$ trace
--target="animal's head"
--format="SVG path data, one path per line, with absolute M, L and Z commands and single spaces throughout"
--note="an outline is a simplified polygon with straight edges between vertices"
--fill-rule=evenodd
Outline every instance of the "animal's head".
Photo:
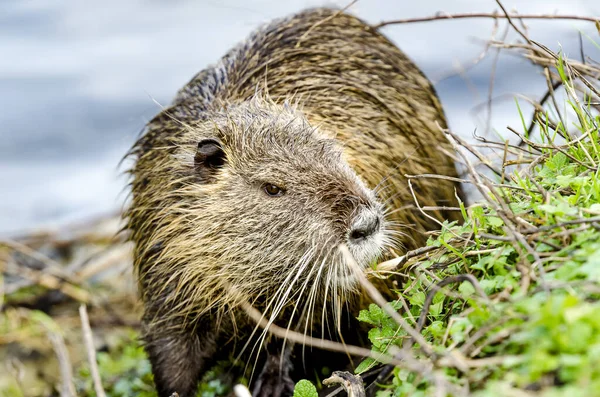
M 153 236 L 162 245 L 161 266 L 165 282 L 177 283 L 176 296 L 182 308 L 191 308 L 198 299 L 208 299 L 201 311 L 226 301 L 222 295 L 210 296 L 218 290 L 262 306 L 271 313 L 278 313 L 291 302 L 313 305 L 333 301 L 358 289 L 357 280 L 339 248 L 345 244 L 359 266 L 363 270 L 379 257 L 390 240 L 383 207 L 372 190 L 367 187 L 344 159 L 343 150 L 335 140 L 326 137 L 315 126 L 311 126 L 300 112 L 289 106 L 280 106 L 261 99 L 254 99 L 210 114 L 205 120 L 186 126 L 176 141 L 174 150 L 160 172 L 172 172 L 171 186 L 164 186 L 170 204 L 164 215 Z

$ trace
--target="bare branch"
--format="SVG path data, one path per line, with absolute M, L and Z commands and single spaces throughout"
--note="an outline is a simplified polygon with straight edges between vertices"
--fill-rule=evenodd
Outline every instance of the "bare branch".
M 400 19 L 379 22 L 381 23 L 372 26 L 376 29 L 379 29 L 385 26 L 396 24 L 402 24 L 426 22 L 444 20 L 481 18 L 492 19 L 503 19 L 512 18 L 525 20 L 525 19 L 548 20 L 578 20 L 596 23 L 600 23 L 600 17 L 591 17 L 576 15 L 530 14 L 499 14 L 498 12 L 488 13 L 474 12 L 476 13 L 458 13 L 452 14 L 440 12 L 432 16 Z
M 82 304 L 79 309 L 84 340 L 87 352 L 88 360 L 90 367 L 90 371 L 93 381 L 95 390 L 97 397 L 107 397 L 103 388 L 96 359 L 96 353 L 94 345 L 92 331 L 89 322 L 86 306 Z

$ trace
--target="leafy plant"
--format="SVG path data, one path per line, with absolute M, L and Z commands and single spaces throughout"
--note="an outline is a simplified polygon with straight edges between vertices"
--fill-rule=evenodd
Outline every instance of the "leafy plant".
M 463 157 L 475 185 L 483 195 L 483 201 L 469 208 L 461 207 L 464 219 L 463 225 L 444 224 L 442 231 L 428 240 L 430 251 L 407 261 L 401 271 L 409 276 L 399 297 L 408 304 L 409 310 L 402 313 L 407 323 L 422 334 L 426 343 L 434 349 L 435 355 L 426 354 L 415 341 L 409 351 L 410 362 L 419 364 L 424 371 L 415 371 L 409 362 L 394 369 L 391 384 L 377 396 L 465 395 L 465 389 L 478 396 L 527 395 L 531 390 L 540 396 L 600 396 L 600 229 L 600 171 L 599 116 L 575 94 L 572 67 L 558 55 L 556 66 L 569 97 L 567 103 L 577 118 L 572 132 L 563 123 L 553 124 L 547 114 L 538 114 L 540 141 L 533 141 L 529 135 L 516 132 L 526 144 L 504 155 L 503 172 L 496 181 L 475 171 L 468 158 Z M 405 347 L 407 333 L 376 305 L 360 312 L 358 319 L 372 326 L 369 335 L 373 352 L 392 352 L 390 346 Z M 507 172 L 506 165 L 513 154 L 526 165 Z M 379 365 L 369 357 L 355 371 L 361 373 Z M 449 132 L 449 139 L 457 144 L 457 150 L 468 145 Z M 477 153 L 477 148 L 467 147 L 470 152 Z M 500 143 L 497 147 L 507 147 L 507 143 Z

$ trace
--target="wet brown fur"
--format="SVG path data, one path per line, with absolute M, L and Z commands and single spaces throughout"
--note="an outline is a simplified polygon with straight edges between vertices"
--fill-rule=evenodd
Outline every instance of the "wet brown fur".
M 186 397 L 194 394 L 199 377 L 217 360 L 240 356 L 251 364 L 265 362 L 254 373 L 256 395 L 288 395 L 295 372 L 302 372 L 302 359 L 310 372 L 310 356 L 255 329 L 236 304 L 246 300 L 260 308 L 271 321 L 299 331 L 356 343 L 363 343 L 353 331 L 361 296 L 359 289 L 336 284 L 336 280 L 346 275 L 343 265 L 328 266 L 328 262 L 343 263 L 336 249 L 360 208 L 373 208 L 385 203 L 385 229 L 391 231 L 382 241 L 399 253 L 422 245 L 426 239 L 424 232 L 438 227 L 416 209 L 404 174 L 438 174 L 457 176 L 454 165 L 444 152 L 451 151 L 438 126 L 445 127 L 444 113 L 429 81 L 397 47 L 359 19 L 336 10 L 314 9 L 268 24 L 226 55 L 218 64 L 201 71 L 179 92 L 173 104 L 149 122 L 145 132 L 131 151 L 136 160 L 132 173 L 133 203 L 126 214 L 135 244 L 135 264 L 145 309 L 143 335 L 161 397 L 176 391 Z M 423 179 L 414 184 L 421 206 L 454 206 L 457 185 L 448 181 Z M 193 160 L 199 140 L 213 138 L 222 145 L 226 161 L 223 167 L 204 167 Z M 260 188 L 266 182 L 283 185 L 290 193 L 288 198 L 261 197 Z M 437 219 L 458 219 L 454 212 L 433 213 Z

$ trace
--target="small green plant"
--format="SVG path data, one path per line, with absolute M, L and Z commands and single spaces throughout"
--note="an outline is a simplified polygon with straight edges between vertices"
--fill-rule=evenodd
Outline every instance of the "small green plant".
M 466 395 L 487 396 L 510 395 L 565 396 L 600 396 L 600 235 L 600 118 L 591 107 L 576 96 L 572 77 L 575 72 L 562 57 L 557 56 L 557 69 L 569 98 L 566 102 L 577 121 L 569 128 L 561 122 L 553 123 L 547 114 L 538 114 L 539 141 L 516 132 L 525 144 L 519 147 L 513 145 L 504 157 L 502 174 L 495 180 L 474 170 L 467 157 L 463 157 L 475 185 L 483 195 L 484 201 L 469 208 L 461 207 L 464 219 L 463 225 L 445 223 L 441 232 L 428 240 L 428 252 L 405 262 L 402 272 L 409 275 L 399 297 L 409 309 L 402 312 L 409 325 L 422 334 L 433 354 L 428 354 L 379 307 L 373 305 L 361 312 L 358 319 L 372 326 L 369 336 L 374 352 L 392 352 L 391 345 L 403 350 L 406 364 L 396 367 L 392 373 L 391 385 L 378 392 L 378 397 L 393 396 Z M 355 371 L 361 373 L 373 369 L 378 363 L 369 357 Z M 511 155 L 527 166 L 506 171 Z M 508 143 L 501 143 L 495 146 L 507 148 Z M 458 142 L 450 133 L 449 139 Z M 393 301 L 396 308 L 403 306 Z
M 137 338 L 137 334 L 133 331 L 112 349 L 106 352 L 98 352 L 97 357 L 98 366 L 106 394 L 110 397 L 126 397 L 130 396 L 151 397 L 156 397 L 150 363 L 144 350 Z M 206 373 L 198 387 L 197 397 L 216 397 L 228 395 L 229 389 L 218 378 L 219 366 Z M 80 396 L 91 396 L 95 395 L 91 376 L 88 365 L 84 363 L 78 372 L 77 387 Z
M 310 381 L 306 380 L 300 380 L 295 386 L 294 390 L 293 397 L 318 397 L 317 389 Z
M 98 367 L 102 378 L 103 386 L 108 396 L 115 397 L 137 396 L 146 397 L 156 397 L 154 389 L 150 364 L 142 347 L 136 339 L 136 334 L 132 332 L 129 337 L 122 340 L 115 348 L 108 352 L 98 352 L 97 357 Z M 78 371 L 77 389 L 81 396 L 91 396 L 95 394 L 88 364 L 84 364 Z

